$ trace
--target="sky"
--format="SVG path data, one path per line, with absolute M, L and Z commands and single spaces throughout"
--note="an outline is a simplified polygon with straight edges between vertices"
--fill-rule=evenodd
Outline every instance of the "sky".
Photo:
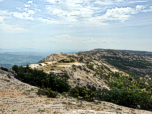
M 98 48 L 107 49 L 120 49 L 131 50 L 152 51 L 152 0 L 0 0 L 0 50 L 6 49 L 16 51 L 27 51 L 50 52 L 62 52 L 83 51 L 90 50 Z

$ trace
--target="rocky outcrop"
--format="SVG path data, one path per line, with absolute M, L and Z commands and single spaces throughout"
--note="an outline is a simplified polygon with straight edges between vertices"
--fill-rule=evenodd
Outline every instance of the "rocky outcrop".
M 79 70 L 89 71 L 89 70 L 86 65 L 72 65 L 72 67 L 74 70 L 81 69 Z
M 4 74 L 9 76 L 13 76 L 17 75 L 15 71 L 5 68 L 4 68 L 0 66 L 0 74 Z
M 88 61 L 92 64 L 94 65 L 94 69 L 95 69 L 101 65 L 103 63 L 93 59 L 92 58 L 92 57 L 77 55 L 79 54 L 73 54 L 69 55 L 61 53 L 55 53 L 51 55 L 40 61 L 39 64 L 36 65 L 35 66 L 39 65 L 37 66 L 39 67 L 35 67 L 31 65 L 29 65 L 32 69 L 36 68 L 40 70 L 44 69 L 44 72 L 48 73 L 52 72 L 58 75 L 64 75 L 65 73 L 70 77 L 68 81 L 71 87 L 76 87 L 74 86 L 78 85 L 82 87 L 84 86 L 87 87 L 88 85 L 92 87 L 95 87 L 96 89 L 101 88 L 105 88 L 109 89 L 108 85 L 102 80 L 100 79 L 100 75 L 95 71 L 93 69 L 89 69 L 87 66 Z
M 41 63 L 54 61 L 66 60 L 67 59 L 67 55 L 62 53 L 55 53 L 47 57 L 40 61 L 38 62 Z

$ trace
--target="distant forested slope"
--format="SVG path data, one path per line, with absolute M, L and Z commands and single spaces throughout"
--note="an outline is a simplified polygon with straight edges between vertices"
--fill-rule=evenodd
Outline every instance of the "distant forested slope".
M 14 65 L 22 66 L 20 65 L 25 66 L 28 64 L 34 63 L 38 63 L 38 61 L 39 61 L 44 58 L 41 56 L 26 55 L 20 55 L 12 54 L 4 53 L 0 53 L 0 66 L 7 68 L 10 68 Z
M 87 54 L 95 56 L 99 59 L 103 60 L 117 68 L 126 72 L 131 75 L 139 78 L 141 77 L 145 77 L 146 75 L 150 75 L 148 76 L 152 77 L 152 52 L 140 51 L 125 50 L 121 50 L 105 49 L 97 49 L 93 50 L 85 52 L 79 52 L 79 54 Z

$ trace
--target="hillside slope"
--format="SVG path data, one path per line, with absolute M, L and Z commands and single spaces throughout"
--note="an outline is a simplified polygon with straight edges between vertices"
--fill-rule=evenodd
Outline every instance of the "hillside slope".
M 49 114 L 54 112 L 58 113 L 67 114 L 77 114 L 90 113 L 107 114 L 111 113 L 112 114 L 120 113 L 141 114 L 145 113 L 147 114 L 151 114 L 151 112 L 142 110 L 133 109 L 121 106 L 115 105 L 115 104 L 102 101 L 91 102 L 81 101 L 83 102 L 77 101 L 77 100 L 70 97 L 67 98 L 60 94 L 58 94 L 57 98 L 48 98 L 45 96 L 41 96 L 37 95 L 37 90 L 38 88 L 22 82 L 14 78 L 15 73 L 12 71 L 5 69 L 1 69 L 0 67 L 0 113 L 5 114 Z
M 40 61 L 39 64 L 31 64 L 28 66 L 34 69 L 35 68 L 41 70 L 42 70 L 47 73 L 52 72 L 53 72 L 56 74 L 62 75 L 63 74 L 68 74 L 69 78 L 70 77 L 68 81 L 71 86 L 74 87 L 79 84 L 79 86 L 89 86 L 94 87 L 97 89 L 101 88 L 105 88 L 110 89 L 108 85 L 106 84 L 107 82 L 107 80 L 102 77 L 105 75 L 107 75 L 112 72 L 115 73 L 115 72 L 119 72 L 121 76 L 129 77 L 129 75 L 128 74 L 121 71 L 120 71 L 106 62 L 101 60 L 97 60 L 92 56 L 87 56 L 83 55 L 81 56 L 77 54 L 73 54 L 69 55 L 61 53 L 55 53 L 51 55 Z
M 42 70 L 47 73 L 52 72 L 53 72 L 58 75 L 62 75 L 67 74 L 69 77 L 68 82 L 71 86 L 73 88 L 77 86 L 77 85 L 81 87 L 85 87 L 88 89 L 92 88 L 96 88 L 96 90 L 100 89 L 105 88 L 109 90 L 113 88 L 112 82 L 113 83 L 117 83 L 121 80 L 124 84 L 125 87 L 130 87 L 137 83 L 137 81 L 132 78 L 132 76 L 120 70 L 109 64 L 105 61 L 101 59 L 98 59 L 97 56 L 82 54 L 71 54 L 71 55 L 60 53 L 55 53 L 51 55 L 42 60 L 37 64 L 31 64 L 28 66 L 34 69 Z M 117 76 L 123 77 L 122 78 L 118 80 L 118 78 Z M 132 81 L 128 80 L 131 79 L 132 79 Z M 120 81 L 119 86 L 121 83 Z

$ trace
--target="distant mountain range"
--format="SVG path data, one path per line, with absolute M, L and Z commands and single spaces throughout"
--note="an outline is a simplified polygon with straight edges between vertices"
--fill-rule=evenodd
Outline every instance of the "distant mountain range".
M 29 55 L 23 54 L 25 55 L 19 55 L 7 53 L 0 53 L 0 66 L 7 68 L 10 68 L 14 65 L 22 66 L 20 65 L 25 66 L 32 63 L 36 63 L 40 60 L 43 59 L 43 56 L 39 56 Z
M 116 51 L 122 51 L 131 53 L 138 54 L 144 56 L 152 57 L 152 52 L 144 51 L 130 50 L 121 50 L 107 49 L 103 49 L 97 48 L 99 49 L 93 49 L 96 50 L 109 50 L 113 51 L 111 50 Z
M 7 68 L 12 68 L 13 65 L 24 66 L 31 64 L 37 63 L 48 55 L 52 54 L 50 53 L 46 53 L 30 52 L 7 52 L 3 53 L 0 53 L 0 66 Z M 66 52 L 66 54 L 72 54 L 77 52 Z

